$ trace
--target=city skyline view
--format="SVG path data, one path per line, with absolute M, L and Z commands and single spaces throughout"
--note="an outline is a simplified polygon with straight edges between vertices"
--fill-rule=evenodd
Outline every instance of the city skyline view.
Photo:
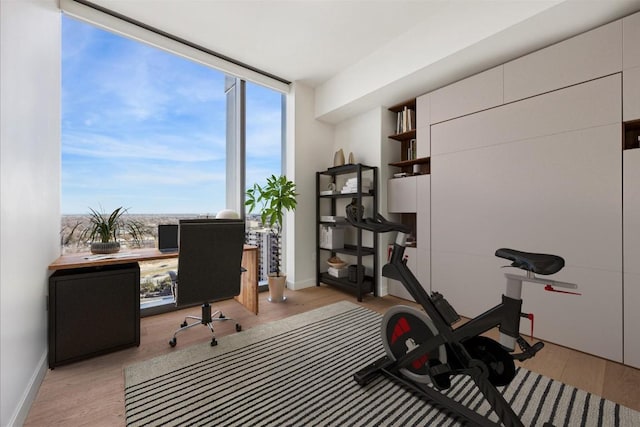
M 225 208 L 226 154 L 226 103 L 223 73 L 198 63 L 98 28 L 62 15 L 62 62 L 62 213 L 66 215 L 86 213 L 92 208 L 108 212 L 121 205 L 134 214 L 175 213 L 212 214 Z M 246 186 L 264 182 L 267 176 L 281 174 L 282 132 L 282 94 L 248 82 L 246 102 Z

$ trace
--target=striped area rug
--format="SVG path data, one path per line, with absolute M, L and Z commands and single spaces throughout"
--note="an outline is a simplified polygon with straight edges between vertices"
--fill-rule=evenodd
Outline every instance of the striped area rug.
M 210 347 L 208 342 L 128 367 L 125 371 L 125 398 L 127 425 L 185 426 L 217 426 L 454 426 L 459 424 L 390 380 L 380 377 L 364 388 L 359 386 L 351 379 L 354 372 L 384 355 L 379 334 L 381 315 L 348 302 L 341 302 L 329 306 L 220 338 L 218 347 Z M 640 413 L 572 387 L 520 368 L 514 380 L 501 391 L 526 426 L 542 425 L 547 421 L 557 426 L 640 426 Z M 468 377 L 458 376 L 446 393 L 482 414 L 490 414 L 497 420 L 487 403 Z

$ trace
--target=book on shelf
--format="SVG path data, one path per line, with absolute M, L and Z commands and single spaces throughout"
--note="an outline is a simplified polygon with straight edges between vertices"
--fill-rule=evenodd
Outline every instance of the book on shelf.
M 400 134 L 411 131 L 415 129 L 415 122 L 416 120 L 415 111 L 407 106 L 405 106 L 402 111 L 397 113 L 396 133 Z
M 407 160 L 413 160 L 417 158 L 417 154 L 416 139 L 411 139 L 407 147 Z

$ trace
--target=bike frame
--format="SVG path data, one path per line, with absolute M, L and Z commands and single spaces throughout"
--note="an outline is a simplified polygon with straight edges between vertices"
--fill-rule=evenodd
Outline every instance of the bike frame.
M 520 336 L 520 318 L 527 315 L 521 314 L 522 302 L 522 285 L 524 281 L 575 289 L 577 285 L 569 283 L 537 278 L 533 273 L 529 272 L 526 276 L 505 273 L 507 279 L 506 292 L 502 296 L 502 302 L 470 320 L 459 327 L 453 328 L 443 317 L 431 298 L 411 271 L 407 266 L 404 257 L 407 234 L 398 231 L 389 262 L 382 268 L 382 276 L 400 281 L 418 304 L 422 306 L 435 325 L 439 334 L 416 348 L 398 361 L 400 366 L 407 366 L 412 360 L 423 355 L 444 344 L 454 345 L 498 327 L 500 332 L 500 344 L 509 351 L 513 352 Z M 463 346 L 456 346 L 460 353 L 470 361 L 470 357 Z
M 506 291 L 502 298 L 502 302 L 457 328 L 453 328 L 438 308 L 434 301 L 407 266 L 404 257 L 407 227 L 400 224 L 388 222 L 380 215 L 369 221 L 360 220 L 357 212 L 347 206 L 347 218 L 354 226 L 366 229 L 377 233 L 395 231 L 397 235 L 389 261 L 382 269 L 382 276 L 400 281 L 417 303 L 421 305 L 433 323 L 438 332 L 397 359 L 385 356 L 358 371 L 354 375 L 354 380 L 363 387 L 379 374 L 383 374 L 413 391 L 445 411 L 465 419 L 473 425 L 486 426 L 496 426 L 502 424 L 507 427 L 523 427 L 522 423 L 503 396 L 488 379 L 488 367 L 481 361 L 472 359 L 464 344 L 465 340 L 479 335 L 495 327 L 500 328 L 500 345 L 512 352 L 517 344 L 523 352 L 511 355 L 514 359 L 524 360 L 534 356 L 544 345 L 541 341 L 531 346 L 519 335 L 520 317 L 529 315 L 521 313 L 522 303 L 522 282 L 529 282 L 568 288 L 578 288 L 574 284 L 536 278 L 534 274 L 528 271 L 526 276 L 505 273 L 507 280 Z M 464 374 L 470 376 L 501 422 L 496 423 L 441 393 L 435 388 L 411 380 L 402 375 L 401 370 L 408 367 L 412 362 L 445 344 L 447 352 L 447 363 L 432 366 L 430 375 L 449 375 Z M 448 314 L 449 320 L 454 316 Z M 445 383 L 439 383 L 445 388 Z

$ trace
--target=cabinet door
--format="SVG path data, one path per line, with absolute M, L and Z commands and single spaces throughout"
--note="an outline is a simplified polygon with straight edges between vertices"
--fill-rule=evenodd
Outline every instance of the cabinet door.
M 623 120 L 626 121 L 636 120 L 640 119 L 640 67 L 628 69 L 623 71 Z
M 430 249 L 430 242 L 431 238 L 430 227 L 431 219 L 430 210 L 431 188 L 430 189 L 431 178 L 428 174 L 416 176 L 416 231 L 417 247 L 428 252 Z
M 115 267 L 110 271 L 97 270 L 81 274 L 55 275 L 50 278 L 49 293 L 50 309 L 49 318 L 49 358 L 50 366 L 73 361 L 119 349 L 140 344 L 140 324 L 139 319 L 140 297 L 139 269 L 137 263 L 128 268 Z
M 623 69 L 626 70 L 630 68 L 640 67 L 640 43 L 637 42 L 640 40 L 640 12 L 639 12 L 622 19 L 623 30 Z
M 416 152 L 416 157 L 421 158 L 430 157 L 431 153 L 430 133 L 430 126 L 426 126 L 418 127 L 416 130 L 416 139 L 417 143 Z
M 409 177 L 388 179 L 387 196 L 387 210 L 392 213 L 416 213 L 416 176 Z
M 507 103 L 572 85 L 619 72 L 622 68 L 622 21 L 616 21 L 608 24 L 504 64 L 504 102 Z M 633 44 L 638 44 L 634 39 Z
M 623 291 L 624 309 L 624 363 L 635 367 L 640 368 L 640 314 L 640 265 L 638 261 L 640 257 L 640 149 L 633 149 L 623 151 L 623 216 L 624 268 L 624 287 Z
M 429 126 L 431 122 L 430 119 L 430 94 L 426 94 L 416 98 L 416 127 L 418 128 L 422 127 Z
M 503 103 L 503 67 L 499 66 L 454 83 L 450 85 L 437 90 L 431 93 L 430 114 L 431 112 L 431 123 L 436 123 L 497 106 Z
M 416 139 L 417 141 L 416 154 L 418 158 L 430 157 L 430 94 L 420 96 L 416 100 Z
M 417 181 L 416 202 L 417 206 L 416 213 L 416 240 L 418 252 L 417 256 L 419 260 L 416 274 L 420 282 L 425 289 L 429 292 L 431 287 L 430 278 L 430 272 L 431 268 L 430 259 L 431 235 L 431 215 L 430 208 L 431 190 L 430 186 L 431 180 L 431 175 L 421 175 L 416 177 Z

